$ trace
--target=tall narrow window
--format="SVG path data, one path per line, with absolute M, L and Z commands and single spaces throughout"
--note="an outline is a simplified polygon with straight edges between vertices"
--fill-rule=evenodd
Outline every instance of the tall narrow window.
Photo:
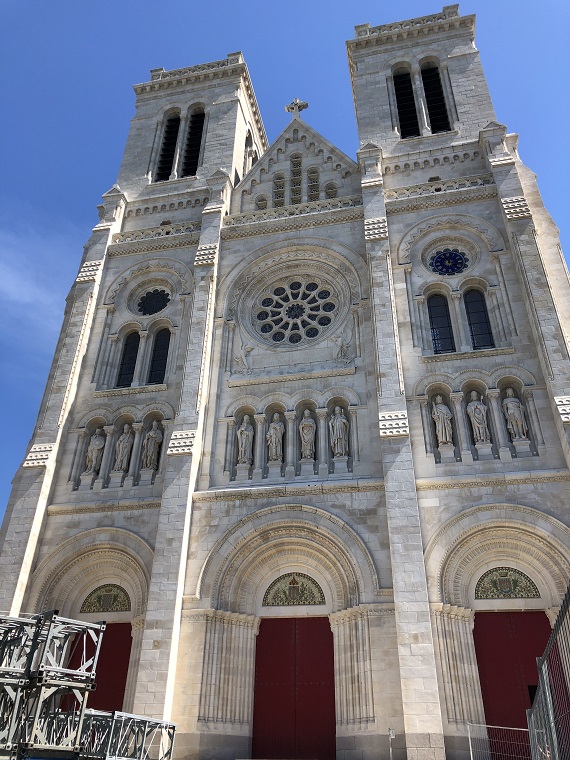
M 275 174 L 273 180 L 273 207 L 283 207 L 285 204 L 285 178 L 283 174 Z
M 149 370 L 148 380 L 148 384 L 159 384 L 164 382 L 167 363 L 169 346 L 171 334 L 169 328 L 163 328 L 156 333 Z
M 302 157 L 299 155 L 293 155 L 291 158 L 291 175 L 290 198 L 290 204 L 296 204 L 301 203 L 302 199 Z
M 130 387 L 133 381 L 136 363 L 140 340 L 140 335 L 136 332 L 132 332 L 126 337 L 123 348 L 116 385 L 117 388 Z
M 464 301 L 472 344 L 473 349 L 479 349 L 494 348 L 495 344 L 493 339 L 490 322 L 484 296 L 479 290 L 472 289 L 466 292 L 464 296 Z
M 244 149 L 243 170 L 242 174 L 245 176 L 252 166 L 253 152 L 253 142 L 252 137 L 250 132 L 248 130 L 246 137 Z
M 454 341 L 453 332 L 448 303 L 446 298 L 443 295 L 437 294 L 432 296 L 427 300 L 433 348 L 435 354 L 454 352 L 456 350 Z
M 180 126 L 180 115 L 173 115 L 167 119 L 165 124 L 162 144 L 159 156 L 155 178 L 155 181 L 164 181 L 169 179 L 172 173 L 173 166 L 176 150 L 177 139 Z
M 408 72 L 393 75 L 393 80 L 399 121 L 401 138 L 415 137 L 420 136 L 420 131 L 413 90 L 411 76 Z
M 444 96 L 439 69 L 433 64 L 429 64 L 422 68 L 421 72 L 430 125 L 432 133 L 436 133 L 448 131 L 451 129 Z
M 317 167 L 312 167 L 308 169 L 307 178 L 307 196 L 309 201 L 314 201 L 319 200 L 320 192 L 319 175 L 319 171 Z
M 184 177 L 196 175 L 200 156 L 200 150 L 202 142 L 205 114 L 203 110 L 197 110 L 191 114 L 189 122 L 185 145 L 181 176 Z

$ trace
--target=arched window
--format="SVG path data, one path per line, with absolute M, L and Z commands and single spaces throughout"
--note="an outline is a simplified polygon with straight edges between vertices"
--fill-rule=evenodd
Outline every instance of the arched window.
M 327 199 L 333 199 L 337 197 L 338 192 L 337 188 L 335 184 L 331 182 L 332 183 L 328 183 L 325 187 L 325 195 Z
M 291 167 L 290 204 L 296 204 L 301 203 L 302 199 L 302 157 L 296 153 L 290 158 Z
M 203 133 L 205 114 L 202 109 L 198 109 L 191 114 L 189 122 L 184 151 L 181 176 L 183 177 L 196 175 L 199 162 Z
M 464 296 L 464 301 L 472 344 L 473 349 L 483 349 L 495 347 L 489 318 L 484 295 L 480 290 L 472 289 L 466 292 Z
M 314 201 L 319 200 L 320 193 L 319 172 L 318 167 L 310 167 L 307 173 L 307 196 L 309 201 Z
M 444 96 L 439 69 L 435 64 L 429 63 L 422 67 L 421 71 L 422 79 L 430 125 L 432 133 L 436 133 L 448 131 L 451 129 Z
M 155 181 L 164 181 L 169 179 L 172 173 L 174 159 L 176 151 L 176 147 L 180 125 L 180 116 L 177 114 L 169 117 L 166 121 L 164 129 L 162 144 L 159 156 L 155 177 Z
M 132 332 L 126 338 L 124 344 L 116 385 L 119 388 L 131 386 L 133 380 L 140 341 L 140 335 L 136 332 Z
M 400 134 L 401 138 L 416 137 L 420 136 L 420 131 L 413 90 L 410 72 L 401 72 L 393 75 L 393 79 L 400 130 Z
M 436 294 L 430 297 L 427 302 L 434 353 L 437 354 L 453 352 L 456 350 L 454 341 L 453 332 L 448 303 L 444 295 Z
M 285 178 L 283 174 L 279 173 L 279 174 L 274 175 L 273 182 L 273 206 L 277 208 L 278 207 L 283 207 L 285 204 Z
M 159 384 L 164 382 L 166 370 L 171 333 L 168 328 L 163 328 L 157 332 L 155 336 L 147 384 Z

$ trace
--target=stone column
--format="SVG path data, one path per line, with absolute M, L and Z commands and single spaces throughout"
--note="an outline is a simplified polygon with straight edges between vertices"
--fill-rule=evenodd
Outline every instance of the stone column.
M 463 463 L 473 463 L 473 455 L 471 447 L 471 439 L 469 433 L 463 394 L 461 393 L 451 393 L 451 399 L 453 404 L 459 440 L 459 447 Z
M 79 482 L 80 475 L 85 470 L 85 463 L 86 451 L 89 439 L 89 435 L 86 429 L 77 430 L 77 442 L 71 470 L 70 480 L 73 490 L 75 490 Z
M 504 419 L 501 408 L 499 390 L 489 390 L 487 393 L 487 398 L 489 402 L 495 430 L 496 431 L 498 448 L 500 460 L 504 462 L 508 462 L 512 461 L 512 456 L 510 447 L 508 442 Z
M 398 125 L 398 116 L 397 105 L 393 80 L 393 76 L 387 76 L 386 81 L 387 83 L 388 97 L 389 102 L 392 127 L 393 131 L 397 131 Z
M 147 366 L 146 356 L 147 350 L 147 341 L 148 335 L 147 331 L 140 331 L 140 340 L 133 378 L 131 385 L 133 387 L 144 385 L 146 381 L 146 377 L 142 374 L 146 372 Z
M 426 454 L 429 456 L 433 456 L 434 447 L 433 446 L 433 425 L 428 405 L 428 400 L 420 400 L 420 409 L 425 442 Z
M 129 466 L 128 472 L 123 484 L 123 488 L 129 488 L 134 485 L 137 475 L 139 466 L 143 436 L 143 422 L 136 422 L 131 425 L 134 432 L 134 439 Z
M 489 287 L 487 294 L 487 299 L 488 313 L 495 345 L 505 345 L 507 341 L 507 335 L 504 325 L 502 313 L 498 303 L 497 292 L 494 287 Z
M 233 473 L 234 459 L 234 443 L 236 435 L 235 426 L 235 418 L 226 418 L 226 434 L 225 451 L 224 472 L 230 481 Z
M 417 315 L 421 333 L 421 343 L 422 351 L 433 353 L 433 342 L 431 336 L 431 329 L 429 319 L 429 315 L 427 309 L 425 296 L 418 296 L 413 299 L 416 307 L 415 311 Z
M 131 620 L 131 633 L 132 639 L 127 678 L 123 703 L 123 712 L 132 713 L 134 702 L 141 652 L 141 648 L 144 630 L 145 618 L 143 614 Z
M 320 477 L 328 477 L 329 473 L 329 457 L 328 434 L 328 427 L 327 423 L 328 413 L 326 408 L 320 408 L 316 410 L 318 421 L 317 454 L 319 464 L 318 467 L 318 473 Z
M 295 475 L 295 443 L 297 431 L 295 427 L 296 419 L 296 411 L 286 411 L 284 414 L 286 421 L 286 462 L 285 477 L 288 479 L 293 479 Z
M 451 85 L 449 76 L 448 67 L 446 62 L 440 62 L 440 77 L 449 118 L 454 130 L 459 131 L 459 119 Z
M 523 390 L 523 396 L 526 407 L 529 413 L 530 421 L 536 443 L 540 447 L 544 447 L 545 443 L 535 402 L 532 390 Z
M 116 374 L 118 370 L 118 364 L 120 360 L 119 352 L 120 348 L 119 341 L 119 337 L 116 333 L 109 337 L 105 360 L 105 365 L 101 380 L 101 388 L 106 389 L 114 387 L 116 380 Z
M 114 437 L 115 429 L 113 425 L 107 425 L 103 427 L 105 433 L 106 439 L 100 470 L 98 475 L 93 484 L 93 491 L 101 491 L 105 486 L 109 474 L 110 468 L 112 464 L 111 460 L 114 453 Z
M 508 290 L 505 282 L 500 255 L 491 253 L 490 258 L 495 266 L 495 270 L 496 272 L 502 299 L 505 308 L 509 329 L 511 335 L 517 335 L 516 326 L 512 314 L 510 303 Z
M 422 136 L 428 136 L 432 134 L 428 121 L 424 91 L 420 73 L 418 69 L 415 69 L 412 73 L 412 79 L 419 124 Z
M 264 467 L 266 444 L 265 436 L 266 418 L 264 414 L 255 414 L 254 417 L 256 427 L 254 443 L 255 447 L 254 462 L 254 467 L 252 475 L 252 481 L 256 481 L 258 482 L 262 480 Z
M 454 332 L 457 350 L 463 352 L 472 350 L 472 344 L 467 331 L 467 322 L 465 310 L 461 302 L 462 298 L 462 294 L 455 290 L 451 295 L 451 305 L 450 314 Z M 457 341 L 461 344 L 457 345 Z
M 485 720 L 478 669 L 473 637 L 474 614 L 472 610 L 445 604 L 430 604 L 433 632 L 441 683 L 443 688 L 447 713 L 447 718 L 450 723 L 464 724 L 468 722 L 484 724 Z
M 350 426 L 349 430 L 350 440 L 350 446 L 353 462 L 353 466 L 360 463 L 359 454 L 359 443 L 357 417 L 357 410 L 353 408 L 349 408 L 350 420 Z

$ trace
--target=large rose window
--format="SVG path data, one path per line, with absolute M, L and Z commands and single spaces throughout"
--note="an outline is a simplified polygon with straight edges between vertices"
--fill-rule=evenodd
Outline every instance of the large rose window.
M 335 321 L 339 305 L 339 298 L 335 289 L 324 279 L 308 275 L 278 280 L 261 291 L 255 300 L 252 311 L 252 323 L 255 330 L 261 337 L 275 345 L 293 345 L 320 338 Z

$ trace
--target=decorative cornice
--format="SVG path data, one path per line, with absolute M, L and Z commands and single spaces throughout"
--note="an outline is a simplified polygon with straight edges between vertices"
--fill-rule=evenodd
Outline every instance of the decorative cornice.
M 162 68 L 151 70 L 151 82 L 134 85 L 133 89 L 138 96 L 152 94 L 162 90 L 177 88 L 196 83 L 201 83 L 234 76 L 239 76 L 243 78 L 245 88 L 253 114 L 262 142 L 263 151 L 268 148 L 267 138 L 252 85 L 248 70 L 241 53 L 229 53 L 226 59 L 184 68 L 166 71 Z
M 119 244 L 110 244 L 107 249 L 107 253 L 111 257 L 133 254 L 150 253 L 181 248 L 194 246 L 198 244 L 199 240 L 199 232 L 191 234 L 160 238 L 158 239 Z
M 118 256 L 133 253 L 142 253 L 183 247 L 197 244 L 199 240 L 199 233 L 201 226 L 201 221 L 196 221 L 177 224 L 173 224 L 118 233 L 114 234 L 107 250 L 109 256 Z
M 197 250 L 194 261 L 194 266 L 207 266 L 215 263 L 218 250 L 218 244 L 206 244 L 204 245 L 200 245 Z
M 458 489 L 472 489 L 484 487 L 510 487 L 520 485 L 531 485 L 539 483 L 570 482 L 570 472 L 562 474 L 558 472 L 550 474 L 540 471 L 535 474 L 528 472 L 519 474 L 515 473 L 490 476 L 476 480 L 472 480 L 457 478 L 446 480 L 417 479 L 416 484 L 416 491 L 424 491 Z
M 386 616 L 393 616 L 395 613 L 395 607 L 393 603 L 386 603 L 382 604 L 364 604 L 336 612 L 329 615 L 330 625 L 335 626 L 369 617 Z M 392 595 L 392 590 L 388 590 L 390 595 Z M 381 591 L 385 591 L 383 588 Z
M 500 355 L 513 354 L 515 353 L 515 348 L 507 348 L 486 349 L 464 352 L 459 352 L 433 355 L 429 356 L 421 356 L 420 359 L 422 363 L 429 363 L 456 360 L 475 359 L 481 360 L 481 358 Z
M 48 507 L 48 514 L 56 516 L 61 515 L 100 513 L 127 511 L 133 511 L 155 509 L 160 509 L 160 502 L 148 502 L 134 501 L 132 502 L 109 502 L 99 503 L 92 505 L 76 505 L 72 506 L 64 505 L 52 505 Z
M 96 278 L 102 264 L 102 259 L 97 261 L 92 261 L 84 262 L 80 269 L 76 278 L 76 282 L 86 282 L 95 281 Z
M 277 232 L 349 221 L 363 218 L 362 196 L 346 196 L 348 197 L 298 204 L 284 207 L 228 216 L 224 217 L 224 225 L 222 232 L 222 239 L 233 239 L 272 232 Z
M 134 394 L 147 393 L 165 391 L 167 390 L 167 384 L 155 384 L 153 385 L 149 385 L 136 387 L 119 388 L 95 391 L 92 395 L 97 398 L 101 397 L 133 395 Z
M 529 206 L 524 196 L 517 196 L 519 197 L 502 198 L 501 201 L 507 219 L 518 219 L 532 216 Z
M 554 400 L 562 421 L 564 423 L 570 423 L 570 396 L 564 396 L 562 397 L 555 397 Z
M 387 214 L 391 216 L 395 214 L 419 211 L 440 208 L 448 208 L 449 206 L 462 204 L 479 200 L 483 200 L 496 197 L 498 194 L 496 186 L 481 187 L 449 192 L 445 194 L 425 196 L 406 199 L 394 200 L 386 203 L 386 208 Z
M 112 244 L 120 244 L 172 236 L 189 234 L 200 230 L 201 226 L 201 221 L 195 221 L 193 222 L 187 222 L 176 224 L 172 224 L 117 233 L 112 236 Z
M 270 499 L 297 496 L 305 498 L 314 494 L 323 495 L 338 493 L 353 493 L 376 492 L 384 491 L 384 481 L 369 479 L 365 480 L 337 481 L 310 481 L 304 484 L 289 484 L 280 486 L 252 485 L 246 488 L 241 487 L 218 489 L 212 489 L 208 491 L 198 491 L 193 494 L 193 500 L 201 502 L 212 502 L 257 499 Z
M 403 173 L 408 174 L 416 170 L 421 170 L 459 163 L 473 162 L 482 157 L 481 147 L 477 141 L 460 145 L 442 146 L 437 150 L 431 144 L 429 149 L 410 150 L 408 144 L 406 152 L 399 155 L 391 155 L 383 158 L 383 171 L 384 175 Z
M 409 435 L 409 428 L 407 410 L 394 412 L 379 412 L 379 431 L 380 437 L 397 437 Z
M 193 451 L 194 442 L 196 434 L 196 430 L 179 430 L 174 432 L 173 430 L 167 451 L 167 455 L 191 455 Z
M 22 464 L 23 467 L 45 467 L 48 459 L 56 443 L 48 443 L 46 444 L 33 444 Z
M 515 159 L 512 155 L 508 154 L 504 154 L 500 156 L 489 156 L 488 158 L 489 164 L 493 167 L 501 167 L 515 164 Z
M 386 217 L 377 217 L 379 218 L 365 219 L 364 222 L 364 235 L 366 241 L 370 241 L 388 238 L 388 226 Z
M 491 174 L 477 175 L 441 181 L 435 181 L 385 190 L 385 197 L 386 201 L 390 201 L 419 196 L 434 195 L 451 191 L 456 191 L 485 186 L 494 184 L 494 180 Z
M 233 387 L 282 382 L 284 381 L 303 380 L 318 378 L 352 375 L 357 371 L 354 366 L 336 368 L 321 370 L 291 373 L 284 373 L 273 375 L 269 375 L 257 376 L 253 374 L 243 375 L 239 375 L 235 374 L 228 379 L 228 386 Z

